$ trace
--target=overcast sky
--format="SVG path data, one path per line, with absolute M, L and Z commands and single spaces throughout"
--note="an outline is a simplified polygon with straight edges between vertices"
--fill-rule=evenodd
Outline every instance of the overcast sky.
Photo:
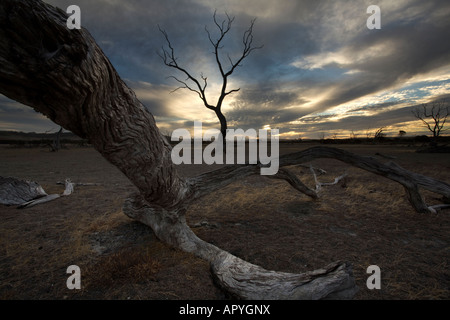
M 194 0 L 190 1 L 132 0 L 46 0 L 64 10 L 74 3 L 81 8 L 81 25 L 88 29 L 122 77 L 156 118 L 159 127 L 167 132 L 177 128 L 192 129 L 194 120 L 202 120 L 205 126 L 220 128 L 214 112 L 205 108 L 196 94 L 187 90 L 181 90 L 171 93 L 178 85 L 170 76 L 184 77 L 173 69 L 166 67 L 157 53 L 165 43 L 157 25 L 166 30 L 174 47 L 178 63 L 198 78 L 202 74 L 208 78 L 208 95 L 212 104 L 219 92 L 221 81 L 205 29 L 207 25 L 214 39 L 217 35 L 212 16 L 216 9 L 218 20 L 226 19 L 225 12 L 236 18 L 222 50 L 224 65 L 228 63 L 227 53 L 234 58 L 242 49 L 242 35 L 255 17 L 254 44 L 265 46 L 250 55 L 229 79 L 229 89 L 240 88 L 239 92 L 227 97 L 223 109 L 231 128 L 270 128 L 279 129 L 282 138 L 315 138 L 337 134 L 341 137 L 348 137 L 351 131 L 362 136 L 383 126 L 392 137 L 402 129 L 410 135 L 427 133 L 410 111 L 415 106 L 450 96 L 450 1 L 398 0 L 394 1 L 362 0 L 335 1 L 277 0 Z M 0 95 L 0 130 L 9 130 L 42 132 L 59 127 L 31 109 Z M 366 13 L 369 5 L 378 5 L 381 10 L 381 29 L 368 29 L 366 23 L 371 14 Z

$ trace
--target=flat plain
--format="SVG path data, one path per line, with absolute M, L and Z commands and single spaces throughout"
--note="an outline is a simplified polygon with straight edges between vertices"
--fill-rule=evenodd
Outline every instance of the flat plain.
M 321 159 L 311 162 L 315 166 L 327 171 L 318 178 L 323 182 L 330 182 L 345 172 L 348 176 L 336 185 L 323 187 L 318 200 L 313 200 L 295 190 L 284 181 L 254 176 L 236 182 L 194 204 L 186 215 L 188 223 L 199 237 L 266 269 L 299 273 L 319 268 L 337 260 L 350 261 L 359 290 L 354 299 L 373 300 L 450 299 L 450 210 L 443 210 L 435 214 L 417 214 L 409 204 L 402 186 L 390 180 L 334 160 Z M 224 299 L 228 298 L 215 285 L 206 262 L 196 257 L 165 245 L 156 238 L 150 228 L 126 217 L 121 209 L 126 196 L 137 190 L 119 170 L 105 160 L 93 148 L 71 146 L 58 152 L 49 152 L 48 148 L 16 148 L 2 144 L 0 148 L 0 176 L 36 181 L 49 193 L 61 193 L 65 187 L 56 183 L 67 178 L 76 183 L 91 183 L 96 185 L 76 186 L 72 195 L 26 209 L 0 205 L 0 299 L 130 299 L 134 300 L 173 299 Z M 376 157 L 383 162 L 388 160 L 375 154 L 387 155 L 404 168 L 450 183 L 450 154 L 416 153 L 413 145 L 333 145 L 357 154 Z M 75 264 L 81 268 L 81 290 L 68 290 L 66 267 Z M 369 290 L 366 285 L 369 265 L 378 265 L 381 271 L 381 289 Z M 180 176 L 190 177 L 215 168 L 207 165 L 179 165 Z M 292 170 L 307 186 L 314 187 L 314 180 L 308 168 L 295 166 Z M 280 144 L 281 153 L 298 151 L 313 146 L 306 143 Z M 429 204 L 440 203 L 435 194 L 422 192 Z

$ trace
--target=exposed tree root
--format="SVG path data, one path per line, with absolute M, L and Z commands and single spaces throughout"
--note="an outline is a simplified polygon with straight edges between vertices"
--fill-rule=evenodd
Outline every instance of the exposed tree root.
M 336 262 L 322 269 L 302 274 L 295 274 L 269 271 L 249 263 L 197 238 L 187 225 L 182 211 L 186 210 L 193 202 L 237 180 L 250 175 L 259 174 L 260 165 L 250 165 L 240 166 L 232 165 L 188 179 L 189 190 L 185 194 L 185 199 L 177 203 L 176 212 L 169 214 L 147 204 L 142 197 L 129 198 L 124 208 L 125 214 L 146 224 L 159 232 L 157 236 L 174 246 L 197 255 L 211 263 L 211 269 L 218 284 L 232 296 L 244 299 L 298 299 L 351 298 L 357 291 L 350 265 L 346 263 Z M 426 205 L 418 190 L 419 185 L 426 189 L 439 193 L 445 196 L 450 192 L 450 185 L 439 181 L 410 172 L 393 163 L 383 164 L 369 157 L 362 157 L 339 149 L 324 147 L 317 147 L 281 157 L 280 162 L 283 166 L 294 165 L 322 157 L 337 159 L 393 180 L 404 186 L 408 196 L 414 208 L 420 212 L 435 212 L 434 208 Z M 285 180 L 297 190 L 313 198 L 317 198 L 320 187 L 324 185 L 334 185 L 346 175 L 339 176 L 331 183 L 319 183 L 312 168 L 316 183 L 316 191 L 312 190 L 303 184 L 298 177 L 286 168 L 280 168 L 279 173 L 270 178 Z M 161 216 L 174 217 L 168 224 Z
M 150 226 L 161 240 L 184 251 L 192 253 L 210 262 L 211 268 L 215 282 L 233 298 L 257 300 L 276 299 L 290 300 L 297 299 L 351 299 L 358 290 L 353 276 L 351 264 L 343 262 L 335 262 L 321 269 L 300 274 L 270 271 L 241 259 L 213 245 L 202 240 L 195 235 L 186 223 L 183 215 L 177 222 L 166 218 L 177 215 L 167 214 L 163 215 L 160 209 L 149 206 L 140 196 L 137 195 L 126 200 L 123 210 L 126 215 L 143 223 Z

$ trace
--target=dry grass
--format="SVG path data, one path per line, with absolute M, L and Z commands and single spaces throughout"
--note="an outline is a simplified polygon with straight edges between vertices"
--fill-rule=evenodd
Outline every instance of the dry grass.
M 332 160 L 316 160 L 313 165 L 327 170 L 328 174 L 318 177 L 323 181 L 331 181 L 346 171 L 349 176 L 337 185 L 323 188 L 320 199 L 314 201 L 296 192 L 286 182 L 255 176 L 239 181 L 203 199 L 191 207 L 187 215 L 188 223 L 193 226 L 202 221 L 210 223 L 192 228 L 200 237 L 240 257 L 269 269 L 292 272 L 302 272 L 321 267 L 335 260 L 351 261 L 360 291 L 355 299 L 450 299 L 450 219 L 447 210 L 435 215 L 421 215 L 414 212 L 408 203 L 402 187 L 394 182 Z M 168 247 L 157 240 L 149 228 L 127 218 L 121 211 L 123 200 L 134 188 L 118 170 L 105 161 L 92 149 L 63 150 L 59 153 L 16 149 L 1 151 L 0 175 L 28 178 L 40 182 L 48 192 L 60 192 L 62 187 L 54 184 L 68 177 L 77 182 L 94 182 L 102 185 L 90 187 L 77 187 L 72 196 L 24 210 L 0 206 L 0 299 L 221 299 L 226 298 L 212 281 L 207 263 L 193 256 Z M 368 146 L 346 146 L 351 152 L 372 155 L 376 152 L 398 156 L 397 163 L 408 169 L 450 182 L 450 159 L 448 154 L 433 155 L 416 154 L 407 148 L 399 149 L 386 146 L 381 150 Z M 66 268 L 73 263 L 81 267 L 82 290 L 72 291 L 66 288 Z M 365 286 L 368 275 L 365 270 L 374 263 L 381 268 L 382 290 L 368 290 Z M 314 187 L 314 181 L 308 169 L 297 167 L 291 169 L 309 186 Z M 180 166 L 181 175 L 191 176 L 212 168 L 204 166 Z M 424 192 L 429 203 L 435 202 L 434 195 Z M 295 151 L 296 145 L 284 147 L 283 152 Z
M 150 255 L 148 249 L 142 248 L 138 248 L 141 250 L 131 249 L 124 249 L 110 255 L 103 257 L 97 262 L 94 265 L 87 268 L 84 273 L 84 287 L 88 290 L 92 288 L 107 288 L 131 282 L 140 282 L 155 281 L 154 275 L 157 274 L 161 267 L 161 264 Z

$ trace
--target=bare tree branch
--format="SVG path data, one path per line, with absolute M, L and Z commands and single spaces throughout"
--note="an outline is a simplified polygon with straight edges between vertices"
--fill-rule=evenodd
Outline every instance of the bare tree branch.
M 442 132 L 449 129 L 444 129 L 444 126 L 450 113 L 450 107 L 445 99 L 440 101 L 436 101 L 432 103 L 430 109 L 428 104 L 422 104 L 422 108 L 416 107 L 412 112 L 414 116 L 422 122 L 433 135 L 433 138 L 436 138 L 440 136 Z
M 182 81 L 174 76 L 169 77 L 184 85 L 176 89 L 172 92 L 182 88 L 185 88 L 198 94 L 199 97 L 207 108 L 213 110 L 216 108 L 209 104 L 207 100 L 205 92 L 207 85 L 207 78 L 202 75 L 201 77 L 203 81 L 203 87 L 198 80 L 194 77 L 185 69 L 179 66 L 177 62 L 175 55 L 174 49 L 165 30 L 161 29 L 159 25 L 158 26 L 159 30 L 163 35 L 167 43 L 169 51 L 162 47 L 162 53 L 158 52 L 158 54 L 161 58 L 166 66 L 174 68 L 180 71 L 187 76 L 187 80 L 193 81 L 198 90 L 194 89 L 190 86 L 184 81 Z
M 275 176 L 267 176 L 270 178 L 281 179 L 285 180 L 293 186 L 297 190 L 313 198 L 317 198 L 317 194 L 318 190 L 313 190 L 303 185 L 300 180 L 284 167 L 302 164 L 320 158 L 332 158 L 384 177 L 399 183 L 403 186 L 410 202 L 413 207 L 417 212 L 426 213 L 433 212 L 425 202 L 419 191 L 419 187 L 441 195 L 442 195 L 445 202 L 450 201 L 450 184 L 409 171 L 392 162 L 383 164 L 373 158 L 356 155 L 346 151 L 334 148 L 324 147 L 314 147 L 306 150 L 284 155 L 279 158 L 279 173 Z M 201 197 L 225 186 L 237 180 L 259 173 L 260 164 L 243 166 L 235 165 L 229 165 L 215 171 L 205 173 L 199 176 L 187 180 L 190 187 L 191 193 L 188 201 L 194 201 Z M 329 185 L 326 183 L 320 183 L 315 176 L 316 186 Z M 342 179 L 345 175 L 336 178 L 332 184 Z
M 230 16 L 225 12 L 226 18 L 219 22 L 216 10 L 213 15 L 213 21 L 219 33 L 217 39 L 213 39 L 213 37 L 207 26 L 205 26 L 205 31 L 210 42 L 214 49 L 213 52 L 217 66 L 222 78 L 221 92 L 215 105 L 209 104 L 206 97 L 207 79 L 202 73 L 200 78 L 203 82 L 203 87 L 200 83 L 200 81 L 193 76 L 183 67 L 178 64 L 174 49 L 166 31 L 157 26 L 165 39 L 168 49 L 162 47 L 162 53 L 158 53 L 166 66 L 176 69 L 187 76 L 186 81 L 183 81 L 174 76 L 170 77 L 183 85 L 174 90 L 183 89 L 187 89 L 196 93 L 208 109 L 214 110 L 220 121 L 222 135 L 225 142 L 227 123 L 226 119 L 221 110 L 222 105 L 225 97 L 233 93 L 240 91 L 240 88 L 227 90 L 228 82 L 228 77 L 232 75 L 236 68 L 241 65 L 242 61 L 247 57 L 255 50 L 262 48 L 264 46 L 253 46 L 253 31 L 255 19 L 252 20 L 248 29 L 244 32 L 242 40 L 243 45 L 242 52 L 238 59 L 234 62 L 229 54 L 226 55 L 230 65 L 229 69 L 225 70 L 223 62 L 221 58 L 221 51 L 223 48 L 223 42 L 225 38 L 230 31 L 235 18 Z M 187 81 L 193 82 L 195 88 L 189 85 Z

